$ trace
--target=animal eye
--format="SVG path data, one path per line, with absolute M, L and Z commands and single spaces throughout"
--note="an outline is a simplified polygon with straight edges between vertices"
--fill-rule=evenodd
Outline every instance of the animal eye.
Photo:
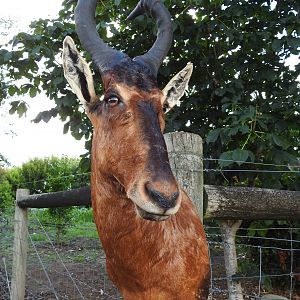
M 115 96 L 111 96 L 106 100 L 108 105 L 113 106 L 117 105 L 119 102 L 120 101 L 118 97 Z
M 168 111 L 169 107 L 169 106 L 166 102 L 163 106 L 163 112 L 166 113 Z

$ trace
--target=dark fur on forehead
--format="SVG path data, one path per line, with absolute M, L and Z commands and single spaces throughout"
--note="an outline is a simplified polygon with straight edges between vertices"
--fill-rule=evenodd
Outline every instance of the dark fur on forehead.
M 147 91 L 145 92 L 150 92 L 152 89 L 157 88 L 157 79 L 153 76 L 148 68 L 140 63 L 137 62 L 130 59 L 130 60 L 127 59 L 116 65 L 107 73 L 112 77 L 112 81 L 117 82 L 123 83 L 130 87 L 135 87 L 140 90 Z

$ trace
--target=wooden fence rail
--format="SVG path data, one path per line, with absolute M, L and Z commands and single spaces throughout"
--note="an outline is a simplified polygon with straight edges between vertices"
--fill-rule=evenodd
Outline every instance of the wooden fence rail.
M 291 191 L 259 188 L 243 187 L 230 187 L 208 185 L 204 185 L 204 197 L 207 204 L 207 208 L 205 212 L 205 218 L 210 218 L 224 220 L 295 220 L 300 220 L 300 191 Z
M 204 205 L 205 209 L 204 214 L 204 219 L 233 220 L 270 220 L 274 219 L 283 220 L 300 220 L 300 191 L 290 191 L 270 189 L 242 187 L 229 187 L 208 185 L 204 185 Z M 43 208 L 73 206 L 90 206 L 91 202 L 90 187 L 88 186 L 71 190 L 51 193 L 28 195 L 17 200 L 17 205 L 21 208 Z
M 79 206 L 91 206 L 90 186 L 85 187 L 69 190 L 57 192 L 29 195 L 25 197 L 20 198 L 16 200 L 17 205 L 21 208 L 51 208 L 56 207 Z
M 300 192 L 252 188 L 246 187 L 230 187 L 203 185 L 202 144 L 202 140 L 200 136 L 191 133 L 177 132 L 165 135 L 171 167 L 179 183 L 188 193 L 195 202 L 199 216 L 203 219 L 203 207 L 205 207 L 204 218 L 208 219 L 212 218 L 220 221 L 223 243 L 227 245 L 224 254 L 228 282 L 229 300 L 243 300 L 242 289 L 239 282 L 230 279 L 237 273 L 237 261 L 234 236 L 243 220 L 267 219 L 294 220 L 300 220 Z M 89 186 L 77 189 L 59 192 L 35 195 L 30 195 L 28 190 L 17 192 L 15 219 L 15 233 L 14 246 L 23 251 L 14 251 L 12 284 L 12 300 L 20 300 L 24 299 L 26 260 L 26 244 L 20 245 L 20 241 L 27 240 L 27 208 L 42 208 L 72 206 L 86 206 L 91 205 L 91 195 Z

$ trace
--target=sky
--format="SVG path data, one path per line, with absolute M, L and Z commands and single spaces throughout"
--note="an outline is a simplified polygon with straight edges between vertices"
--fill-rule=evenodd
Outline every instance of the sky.
M 29 105 L 28 111 L 25 117 L 19 118 L 18 115 L 9 115 L 8 110 L 10 101 L 18 100 L 18 98 L 8 99 L 4 104 L 0 106 L 0 153 L 6 157 L 12 166 L 18 166 L 32 158 L 39 157 L 41 158 L 54 155 L 59 156 L 66 155 L 70 157 L 79 157 L 79 155 L 85 153 L 84 144 L 84 140 L 78 141 L 73 138 L 70 134 L 63 134 L 63 122 L 58 118 L 52 119 L 47 123 L 41 122 L 36 124 L 31 121 L 39 112 L 53 107 L 52 101 L 48 100 L 46 96 L 42 94 L 33 99 L 24 99 Z M 20 31 L 25 31 L 32 20 L 40 18 L 55 17 L 59 11 L 63 0 L 28 0 L 24 1 L 16 0 L 10 0 L 1 2 L 0 18 L 11 19 L 15 22 L 13 26 L 7 33 L 7 37 L 0 36 L 0 44 L 4 43 L 15 34 Z

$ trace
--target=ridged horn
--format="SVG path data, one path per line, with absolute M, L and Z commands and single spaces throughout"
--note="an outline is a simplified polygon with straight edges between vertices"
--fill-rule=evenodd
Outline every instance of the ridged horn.
M 158 70 L 164 59 L 167 55 L 172 43 L 173 33 L 172 27 L 171 16 L 169 12 L 160 0 L 140 0 L 135 8 L 127 18 L 127 19 L 131 20 L 142 14 L 147 13 L 156 20 L 156 22 L 158 29 L 157 37 L 155 42 L 149 51 L 143 55 L 135 57 L 134 60 L 142 63 L 148 66 L 152 70 L 153 75 L 157 76 Z
M 91 55 L 94 62 L 98 67 L 102 75 L 106 70 L 111 69 L 111 66 L 119 62 L 123 59 L 128 57 L 125 53 L 115 50 L 107 45 L 100 37 L 96 29 L 95 17 L 95 13 L 97 4 L 97 0 L 79 0 L 75 9 L 74 17 L 75 19 L 76 31 L 83 46 Z

